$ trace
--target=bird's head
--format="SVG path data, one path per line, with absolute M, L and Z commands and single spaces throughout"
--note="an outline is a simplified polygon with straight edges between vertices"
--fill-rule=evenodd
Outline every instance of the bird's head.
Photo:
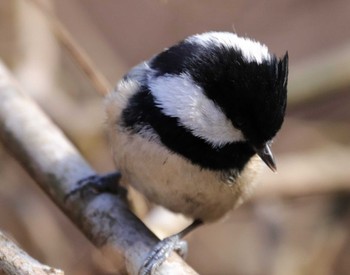
M 220 152 L 220 162 L 228 163 L 217 167 L 228 167 L 232 161 L 238 163 L 235 156 L 228 157 L 231 153 L 238 155 L 243 165 L 256 152 L 272 170 L 276 168 L 269 145 L 283 123 L 285 113 L 287 97 L 288 57 L 287 53 L 280 59 L 269 52 L 266 46 L 247 38 L 240 37 L 235 34 L 226 32 L 210 32 L 191 36 L 183 41 L 161 53 L 151 60 L 150 67 L 153 72 L 148 79 L 148 84 L 157 105 L 166 116 L 176 118 L 179 126 L 206 143 L 213 149 L 209 152 Z M 193 160 L 191 151 L 186 156 Z M 208 155 L 204 154 L 199 159 L 206 159 Z M 199 142 L 191 144 L 198 147 Z M 173 143 L 179 145 L 180 140 Z
M 189 62 L 192 69 L 191 77 L 203 87 L 204 92 L 222 111 L 231 122 L 234 128 L 241 133 L 241 140 L 247 142 L 268 166 L 275 172 L 276 168 L 269 146 L 273 138 L 279 130 L 283 122 L 286 108 L 287 96 L 288 66 L 288 52 L 280 59 L 269 53 L 266 46 L 246 38 L 242 38 L 232 33 L 214 33 L 192 36 L 187 42 L 200 46 L 200 50 Z

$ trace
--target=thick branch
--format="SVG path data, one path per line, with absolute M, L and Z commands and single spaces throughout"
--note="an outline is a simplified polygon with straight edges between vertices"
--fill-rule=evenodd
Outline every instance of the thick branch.
M 96 173 L 80 155 L 74 146 L 68 141 L 64 135 L 43 113 L 34 102 L 24 94 L 16 84 L 5 67 L 0 62 L 0 138 L 7 148 L 16 158 L 40 186 L 52 199 L 102 252 L 115 263 L 120 263 L 120 256 L 124 257 L 127 271 L 132 274 L 136 274 L 150 250 L 158 240 L 144 225 L 141 221 L 130 212 L 123 199 L 112 195 L 106 194 L 87 196 L 83 199 L 72 198 L 65 204 L 65 197 L 79 180 Z M 197 274 L 184 263 L 175 253 L 160 267 L 160 274 Z
M 29 274 L 42 275 L 63 275 L 64 273 L 62 270 L 56 269 L 46 265 L 41 264 L 41 263 L 34 259 L 25 252 L 14 243 L 6 236 L 0 231 L 0 270 L 4 271 L 7 275 Z

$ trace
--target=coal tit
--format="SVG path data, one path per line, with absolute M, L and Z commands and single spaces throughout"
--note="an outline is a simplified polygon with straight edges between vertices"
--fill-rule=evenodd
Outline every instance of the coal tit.
M 180 233 L 165 239 L 159 243 L 146 262 L 141 274 L 149 274 L 162 262 L 170 250 L 181 250 L 182 244 L 181 237 L 202 223 L 217 220 L 230 210 L 241 204 L 249 194 L 255 182 L 262 161 L 273 170 L 277 169 L 269 146 L 272 140 L 281 127 L 284 119 L 287 98 L 288 56 L 287 52 L 281 60 L 269 52 L 267 47 L 253 40 L 227 32 L 209 32 L 191 36 L 135 67 L 118 83 L 116 89 L 107 95 L 105 102 L 108 128 L 113 154 L 117 169 L 121 172 L 121 185 L 131 186 L 144 194 L 146 198 L 175 212 L 181 213 L 194 219 L 194 223 Z

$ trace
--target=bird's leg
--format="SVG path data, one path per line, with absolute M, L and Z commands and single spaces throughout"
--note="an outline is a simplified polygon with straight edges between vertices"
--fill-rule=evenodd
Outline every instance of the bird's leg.
M 185 257 L 187 253 L 187 242 L 181 239 L 186 235 L 193 230 L 204 223 L 201 220 L 197 219 L 190 225 L 180 232 L 164 239 L 156 244 L 145 261 L 142 267 L 139 272 L 139 275 L 150 275 L 154 274 L 155 270 L 167 259 L 172 251 L 177 252 L 181 257 Z
M 124 196 L 126 195 L 126 190 L 118 184 L 121 176 L 120 172 L 107 173 L 109 174 L 100 175 L 96 174 L 82 179 L 77 182 L 77 186 L 65 196 L 65 202 L 72 196 L 78 194 L 82 196 L 86 195 L 88 192 L 101 193 L 107 192 Z

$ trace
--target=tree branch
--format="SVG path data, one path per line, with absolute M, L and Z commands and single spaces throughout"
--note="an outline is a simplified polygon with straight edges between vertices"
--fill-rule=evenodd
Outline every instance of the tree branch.
M 123 198 L 108 194 L 93 195 L 82 198 L 72 198 L 65 204 L 65 197 L 74 187 L 79 180 L 95 174 L 95 172 L 80 155 L 75 147 L 68 141 L 64 135 L 44 114 L 33 101 L 22 92 L 4 65 L 0 61 L 0 138 L 6 147 L 22 165 L 24 168 L 62 210 L 80 229 L 89 239 L 96 246 L 114 263 L 120 263 L 121 256 L 125 261 L 125 269 L 131 274 L 136 274 L 140 268 L 152 247 L 159 241 L 128 208 Z M 174 252 L 169 259 L 159 269 L 160 274 L 197 274 L 182 261 Z
M 42 264 L 30 256 L 24 251 L 20 248 L 14 243 L 6 236 L 0 231 L 0 271 L 4 271 L 7 275 L 29 274 L 42 275 L 62 275 L 65 273 L 61 270 L 57 269 Z

